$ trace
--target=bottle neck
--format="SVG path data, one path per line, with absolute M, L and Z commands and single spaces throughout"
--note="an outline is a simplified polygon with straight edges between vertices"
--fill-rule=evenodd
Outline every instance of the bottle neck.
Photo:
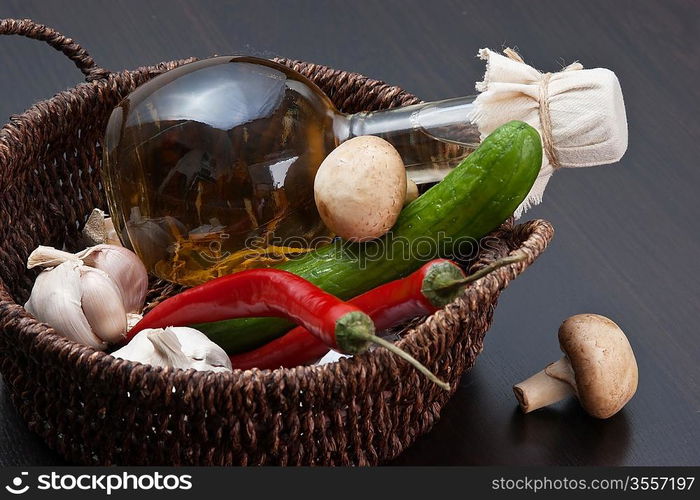
M 466 156 L 478 146 L 480 138 L 478 128 L 469 119 L 476 96 L 467 96 L 373 112 L 364 112 L 348 115 L 338 114 L 334 121 L 334 129 L 336 136 L 340 142 L 362 135 L 372 135 L 382 137 L 396 147 L 403 159 L 407 169 L 408 176 L 418 184 L 422 184 L 439 181 Z

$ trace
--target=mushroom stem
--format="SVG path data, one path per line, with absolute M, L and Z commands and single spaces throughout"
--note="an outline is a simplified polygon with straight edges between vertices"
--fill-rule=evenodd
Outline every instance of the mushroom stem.
M 556 403 L 567 397 L 575 394 L 574 390 L 569 384 L 547 374 L 552 366 L 562 363 L 569 363 L 565 356 L 564 358 L 550 365 L 545 369 L 514 386 L 513 390 L 523 412 L 528 413 L 543 407 Z

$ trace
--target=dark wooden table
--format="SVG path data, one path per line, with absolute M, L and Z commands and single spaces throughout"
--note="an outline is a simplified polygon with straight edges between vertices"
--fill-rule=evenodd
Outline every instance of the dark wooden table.
M 480 47 L 516 46 L 530 65 L 552 71 L 577 59 L 587 67 L 613 68 L 622 82 L 629 121 L 630 143 L 627 154 L 618 165 L 560 172 L 551 181 L 543 203 L 525 217 L 550 219 L 557 231 L 552 247 L 503 294 L 484 350 L 474 370 L 466 376 L 437 426 L 396 460 L 395 464 L 499 464 L 700 465 L 700 284 L 700 200 L 700 126 L 700 4 L 692 0 L 680 1 L 441 1 L 250 1 L 2 0 L 0 17 L 29 17 L 52 26 L 80 41 L 103 67 L 119 69 L 190 56 L 233 53 L 291 57 L 356 71 L 402 86 L 427 100 L 473 93 L 473 83 L 482 76 L 483 64 L 474 57 Z M 555 333 L 562 319 L 581 311 L 609 315 L 625 329 L 635 350 L 640 368 L 639 392 L 623 412 L 606 422 L 588 418 L 573 401 L 525 417 L 517 410 L 511 386 L 560 356 Z M 0 38 L 0 115 L 1 119 L 78 82 L 81 76 L 68 61 L 42 44 L 14 37 Z M 25 428 L 0 384 L 0 465 L 62 464 L 62 460 Z

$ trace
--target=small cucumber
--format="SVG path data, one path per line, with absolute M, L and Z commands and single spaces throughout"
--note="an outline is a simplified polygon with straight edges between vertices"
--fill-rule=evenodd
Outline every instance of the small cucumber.
M 379 239 L 363 243 L 349 244 L 340 240 L 277 267 L 297 274 L 342 299 L 349 299 L 375 287 L 413 272 L 429 259 L 453 255 L 460 243 L 471 242 L 487 234 L 510 217 L 529 192 L 539 172 L 542 159 L 542 149 L 539 133 L 524 122 L 512 121 L 500 127 L 487 137 L 480 146 L 441 181 L 405 208 L 390 233 Z M 193 325 L 231 354 L 256 347 L 277 337 L 291 326 L 287 321 L 274 318 L 252 318 Z

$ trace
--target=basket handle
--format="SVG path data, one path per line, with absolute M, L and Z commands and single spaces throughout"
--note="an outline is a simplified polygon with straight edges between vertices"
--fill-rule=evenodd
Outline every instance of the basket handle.
M 28 38 L 45 42 L 68 57 L 86 77 L 86 81 L 92 81 L 104 78 L 111 73 L 107 70 L 98 66 L 85 49 L 72 39 L 63 35 L 57 31 L 42 24 L 37 23 L 29 19 L 0 19 L 0 35 L 20 35 Z

